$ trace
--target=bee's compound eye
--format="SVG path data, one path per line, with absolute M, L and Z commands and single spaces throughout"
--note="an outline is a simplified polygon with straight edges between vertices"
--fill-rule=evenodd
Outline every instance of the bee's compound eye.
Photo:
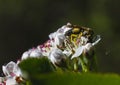
M 79 33 L 80 31 L 80 29 L 78 28 L 73 28 L 72 32 L 75 33 Z

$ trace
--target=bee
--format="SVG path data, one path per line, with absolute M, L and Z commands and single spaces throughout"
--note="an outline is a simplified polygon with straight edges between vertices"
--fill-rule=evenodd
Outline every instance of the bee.
M 82 26 L 72 25 L 70 26 L 72 29 L 66 32 L 65 36 L 69 37 L 70 41 L 72 42 L 76 42 L 78 38 L 79 40 L 81 37 L 82 36 L 86 38 L 88 38 L 89 42 L 91 42 L 93 37 L 94 32 L 93 31 L 91 28 L 84 27 Z

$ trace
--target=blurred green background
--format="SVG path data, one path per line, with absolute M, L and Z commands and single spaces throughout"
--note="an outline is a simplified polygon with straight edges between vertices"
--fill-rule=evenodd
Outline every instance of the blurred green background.
M 120 51 L 119 53 L 120 47 L 120 37 L 119 39 L 120 33 L 119 35 L 120 27 L 119 23 L 120 17 L 120 7 L 119 5 L 120 1 L 118 0 L 0 0 L 0 67 L 4 64 L 7 63 L 12 60 L 15 61 L 21 57 L 22 53 L 30 48 L 35 47 L 40 44 L 44 43 L 48 38 L 48 34 L 49 34 L 68 22 L 72 22 L 70 23 L 88 27 L 93 28 L 95 34 L 100 34 L 102 38 L 101 42 L 96 46 L 96 52 L 98 64 L 99 72 L 111 72 L 120 73 Z M 2 71 L 2 68 L 0 68 L 0 72 Z

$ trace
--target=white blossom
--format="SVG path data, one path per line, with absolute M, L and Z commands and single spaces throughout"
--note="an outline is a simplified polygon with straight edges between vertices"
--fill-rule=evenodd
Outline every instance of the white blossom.
M 41 57 L 42 56 L 42 52 L 37 48 L 33 48 L 31 49 L 30 49 L 22 54 L 22 55 L 21 59 L 24 60 L 31 57 Z
M 19 67 L 17 66 L 19 65 L 14 62 L 13 61 L 9 62 L 7 65 L 3 65 L 2 68 L 3 72 L 5 75 L 5 76 L 4 80 L 1 81 L 7 83 L 4 85 L 19 85 L 17 80 L 15 79 L 18 78 L 18 77 L 22 79 L 22 73 Z M 3 79 L 3 78 L 2 77 L 2 79 Z M 0 80 L 1 80 L 1 79 L 0 78 Z M 0 81 L 0 83 L 1 83 L 1 82 Z
M 31 49 L 23 53 L 21 59 L 23 60 L 28 58 L 29 56 L 30 58 L 30 53 L 31 53 L 33 49 Z
M 42 52 L 36 48 L 37 49 L 32 50 L 29 56 L 32 57 L 39 57 L 37 58 L 42 57 Z
M 4 73 L 6 77 L 10 77 L 11 75 L 11 77 L 16 76 L 21 76 L 22 74 L 20 69 L 16 63 L 12 61 L 10 62 L 5 66 L 2 66 L 3 73 Z
M 61 33 L 64 34 L 68 31 L 72 29 L 70 26 L 72 25 L 70 23 L 66 23 L 68 24 L 63 26 L 57 30 L 57 33 Z
M 84 45 L 82 45 L 78 46 L 78 48 L 74 51 L 76 52 L 72 55 L 71 59 L 76 58 L 74 57 L 79 57 L 82 53 L 86 53 L 90 51 L 94 46 L 95 45 L 101 40 L 100 35 L 97 40 L 95 42 L 91 43 L 87 43 Z M 84 37 L 83 40 L 84 41 L 86 41 Z
M 61 63 L 62 60 L 66 59 L 66 57 L 62 52 L 61 50 L 56 48 L 57 49 L 53 49 L 49 55 L 49 57 L 48 57 L 54 65 L 55 64 L 57 63 L 57 64 Z

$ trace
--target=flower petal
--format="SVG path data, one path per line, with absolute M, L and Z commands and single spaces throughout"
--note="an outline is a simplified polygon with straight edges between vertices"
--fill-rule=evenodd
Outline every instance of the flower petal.
M 93 47 L 92 43 L 87 43 L 84 47 L 84 53 L 85 53 L 89 52 L 92 48 Z
M 55 38 L 55 43 L 57 47 L 58 44 L 58 46 L 62 45 L 65 39 L 65 36 L 63 34 L 59 33 L 58 33 Z
M 96 38 L 95 42 L 92 43 L 93 46 L 97 44 L 101 39 L 100 35 L 97 35 Z
M 77 48 L 75 52 L 71 58 L 72 59 L 76 57 L 79 57 L 82 53 L 84 49 L 84 46 L 81 46 Z

